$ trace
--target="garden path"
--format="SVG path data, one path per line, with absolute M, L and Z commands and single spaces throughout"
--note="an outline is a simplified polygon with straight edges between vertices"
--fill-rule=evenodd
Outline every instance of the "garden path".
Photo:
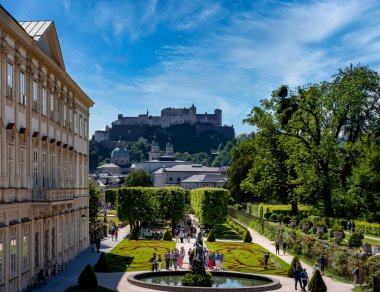
M 43 285 L 38 288 L 30 288 L 25 291 L 49 292 L 54 291 L 64 291 L 70 287 L 76 285 L 78 279 L 80 274 L 84 268 L 87 264 L 94 265 L 98 260 L 100 254 L 94 253 L 92 252 L 90 247 L 80 253 L 76 258 L 66 265 L 65 271 L 61 272 L 56 276 L 52 277 L 48 283 Z M 112 241 L 110 235 L 101 240 L 100 252 L 109 252 L 121 241 L 126 237 L 129 232 L 129 225 L 119 229 L 118 241 Z
M 273 242 L 249 227 L 233 219 L 235 221 L 244 226 L 248 229 L 252 236 L 253 242 L 260 245 L 275 255 L 275 247 L 273 244 Z M 323 277 L 329 291 L 340 292 L 353 291 L 354 285 L 336 281 L 329 277 L 325 276 Z M 293 259 L 293 256 L 287 253 L 284 256 L 282 249 L 281 249 L 279 257 L 286 262 L 290 264 Z M 307 271 L 310 278 L 312 274 L 312 267 L 301 261 L 302 265 Z

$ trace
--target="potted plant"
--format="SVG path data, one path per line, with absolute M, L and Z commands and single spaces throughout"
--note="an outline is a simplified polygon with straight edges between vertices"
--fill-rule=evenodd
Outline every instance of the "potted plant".
M 325 223 L 324 221 L 320 221 L 316 223 L 316 229 L 317 229 L 316 233 L 318 237 L 318 239 L 321 239 L 327 228 Z
M 297 220 L 295 216 L 294 215 L 290 221 L 290 225 L 293 229 L 294 228 L 297 226 Z
M 333 233 L 333 235 L 335 243 L 339 244 L 343 239 L 344 238 L 344 234 L 343 227 L 337 224 L 336 224 L 332 227 Z
M 312 225 L 310 221 L 306 220 L 303 220 L 299 223 L 301 223 L 301 230 L 305 233 L 307 233 L 311 226 Z

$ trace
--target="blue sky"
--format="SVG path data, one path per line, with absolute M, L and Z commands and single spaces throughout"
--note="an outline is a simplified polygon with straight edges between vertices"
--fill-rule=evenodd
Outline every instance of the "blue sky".
M 329 79 L 337 70 L 351 64 L 361 63 L 380 71 L 380 1 L 375 0 L 287 1 L 251 1 L 227 0 L 223 1 L 189 0 L 92 1 L 76 0 L 5 0 L 0 3 L 18 20 L 55 20 L 67 71 L 95 102 L 95 106 L 91 109 L 90 132 L 103 128 L 116 119 L 119 112 L 127 116 L 135 116 L 148 110 L 152 115 L 158 115 L 163 107 L 189 107 L 194 103 L 200 113 L 211 112 L 217 107 L 223 109 L 223 123 L 234 126 L 237 134 L 250 132 L 254 129 L 247 125 L 242 125 L 242 121 L 254 106 L 259 104 L 260 99 L 268 97 L 274 89 L 284 83 L 292 87 Z

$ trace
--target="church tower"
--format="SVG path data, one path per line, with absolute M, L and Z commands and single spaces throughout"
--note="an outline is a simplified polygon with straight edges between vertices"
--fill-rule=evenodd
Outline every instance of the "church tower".
M 169 138 L 168 141 L 166 145 L 166 155 L 169 156 L 173 156 L 174 150 L 174 149 L 173 145 L 171 141 L 171 137 L 169 134 Z
M 157 160 L 157 158 L 161 155 L 159 145 L 156 139 L 156 133 L 153 138 L 153 140 L 151 146 L 151 151 L 149 153 L 149 160 Z

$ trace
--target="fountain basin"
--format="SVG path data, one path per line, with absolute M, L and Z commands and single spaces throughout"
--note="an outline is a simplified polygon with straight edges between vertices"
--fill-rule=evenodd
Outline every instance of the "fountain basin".
M 128 282 L 136 286 L 151 289 L 163 291 L 177 291 L 181 292 L 194 291 L 221 291 L 226 292 L 241 291 L 266 291 L 275 290 L 281 288 L 280 282 L 276 279 L 266 276 L 254 274 L 243 273 L 224 271 L 211 271 L 214 278 L 214 282 L 213 287 L 195 287 L 181 286 L 181 280 L 186 273 L 190 271 L 160 271 L 158 272 L 145 272 L 134 274 L 128 276 Z

